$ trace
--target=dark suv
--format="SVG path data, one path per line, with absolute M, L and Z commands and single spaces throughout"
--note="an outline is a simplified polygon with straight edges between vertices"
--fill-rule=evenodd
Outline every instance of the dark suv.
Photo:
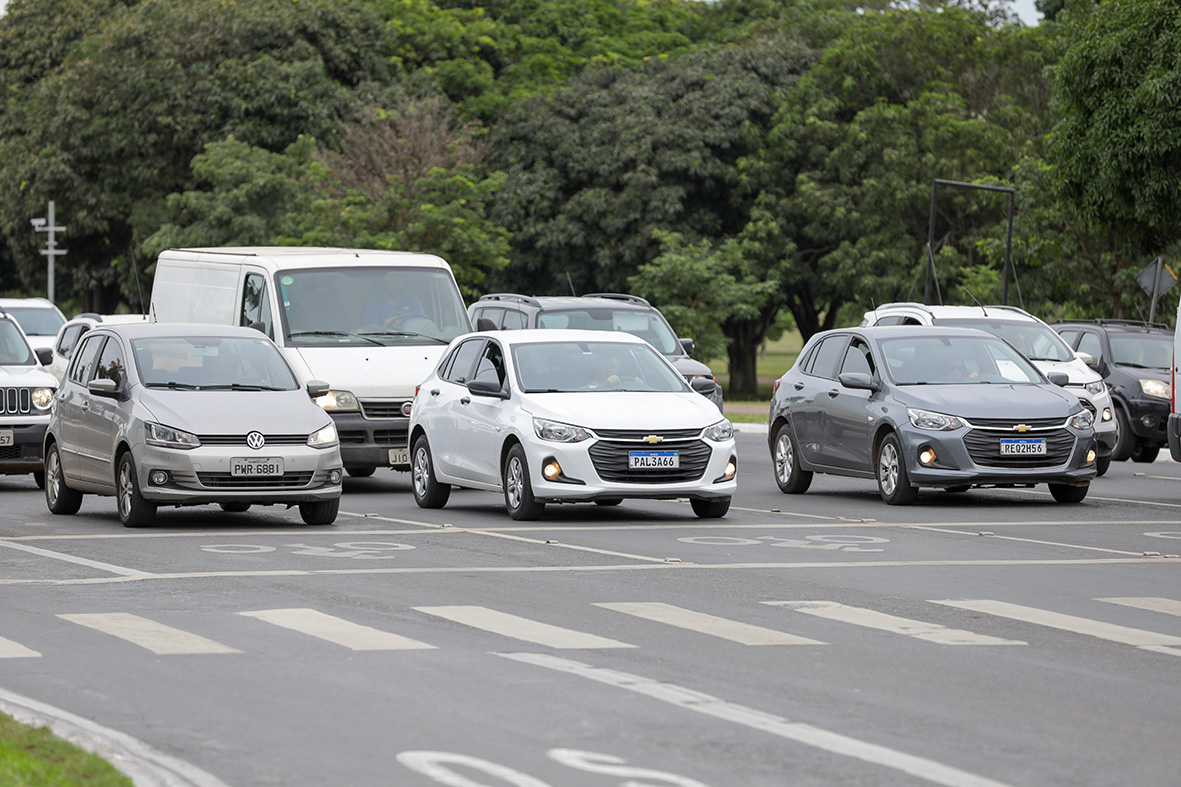
M 534 297 L 512 293 L 493 293 L 482 297 L 468 308 L 469 317 L 478 330 L 502 330 L 542 328 L 567 328 L 626 332 L 644 339 L 668 359 L 694 389 L 714 402 L 721 411 L 723 403 L 722 390 L 708 366 L 690 357 L 694 347 L 693 339 L 679 339 L 661 313 L 646 300 L 637 296 L 615 293 L 595 293 L 582 296 L 544 296 Z
M 1117 443 L 1112 455 L 1113 460 L 1133 459 L 1138 462 L 1155 461 L 1161 447 L 1167 444 L 1167 421 L 1170 410 L 1173 331 L 1165 324 L 1101 319 L 1088 321 L 1062 321 L 1052 326 L 1072 348 L 1091 357 L 1089 365 L 1101 374 L 1111 393 L 1119 431 Z

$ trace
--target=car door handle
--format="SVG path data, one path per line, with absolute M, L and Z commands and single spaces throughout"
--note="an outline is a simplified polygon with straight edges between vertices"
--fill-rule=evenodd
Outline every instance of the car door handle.
M 460 404 L 466 405 L 470 403 L 471 399 L 467 396 L 464 396 L 459 400 Z
M 89 408 L 89 403 L 88 401 L 84 401 L 81 405 L 81 409 L 85 409 L 84 410 Z
M 437 396 L 441 393 L 439 389 L 431 389 L 430 394 L 432 396 Z
M 831 389 L 828 393 L 831 399 L 832 398 L 836 398 L 839 394 L 839 390 L 837 389 Z
M 801 381 L 797 381 L 794 385 L 795 390 L 801 390 L 805 387 L 805 383 Z

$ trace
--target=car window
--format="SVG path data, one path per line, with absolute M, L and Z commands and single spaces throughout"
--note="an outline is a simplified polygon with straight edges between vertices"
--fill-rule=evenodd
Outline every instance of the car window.
M 454 354 L 450 365 L 441 376 L 448 381 L 464 385 L 470 377 L 476 361 L 484 344 L 484 339 L 470 339 L 459 345 Z
M 620 309 L 609 307 L 589 307 L 585 308 L 540 313 L 537 319 L 537 328 L 564 328 L 606 331 L 624 331 L 645 340 L 664 355 L 673 356 L 683 355 L 683 351 L 671 329 L 658 312 L 635 309 Z
M 489 341 L 481 356 L 472 379 L 481 379 L 496 380 L 499 385 L 503 386 L 506 374 L 504 356 L 501 347 L 495 341 Z
M 31 336 L 55 336 L 65 321 L 56 309 L 43 307 L 10 307 L 5 309 L 20 325 L 25 334 Z
M 1111 359 L 1113 363 L 1137 368 L 1168 369 L 1172 364 L 1173 342 L 1171 337 L 1164 334 L 1141 334 L 1135 333 L 1125 335 L 1109 334 L 1108 338 L 1111 349 Z
M 79 324 L 67 328 L 63 331 L 56 348 L 57 353 L 65 357 L 69 358 L 81 337 L 88 331 L 88 326 L 84 324 Z
M 139 377 L 146 386 L 187 389 L 294 390 L 299 387 L 298 381 L 273 342 L 260 335 L 257 337 L 213 337 L 191 336 L 138 339 L 131 344 Z
M 478 325 L 478 321 L 482 319 L 489 320 L 495 329 L 500 328 L 502 318 L 504 314 L 504 310 L 499 308 L 482 308 L 474 310 L 472 320 L 474 325 Z
M 1032 320 L 1006 320 L 985 317 L 971 318 L 944 319 L 939 321 L 939 325 L 977 328 L 1003 338 L 1029 359 L 1064 362 L 1072 360 L 1074 355 L 1061 336 L 1040 321 Z
M 1078 346 L 1079 351 L 1092 355 L 1096 362 L 1101 361 L 1104 357 L 1101 344 L 1100 339 L 1097 333 L 1089 331 L 1084 331 Z
M 76 354 L 68 373 L 68 380 L 84 386 L 90 380 L 90 371 L 106 337 L 99 335 L 92 335 L 84 338 L 80 349 Z
M 1073 347 L 1080 331 L 1073 329 L 1064 329 L 1059 331 L 1059 334 L 1067 344 Z
M 32 351 L 17 325 L 10 320 L 0 320 L 0 365 L 31 365 L 36 363 L 36 359 Z
M 1029 360 L 1010 345 L 996 338 L 984 337 L 913 336 L 882 340 L 880 347 L 890 376 L 898 385 L 928 385 L 982 383 L 1032 384 L 1041 383 L 1043 378 Z
M 859 339 L 854 339 L 847 350 L 839 374 L 852 373 L 858 373 L 873 376 L 874 372 L 874 366 L 870 349 L 866 343 Z
M 836 335 L 825 338 L 814 354 L 814 359 L 808 372 L 818 377 L 831 378 L 835 377 L 835 372 L 843 350 L 848 339 L 848 335 Z
M 642 391 L 647 392 L 684 392 L 690 390 L 684 380 L 655 349 L 645 343 L 558 341 L 516 345 L 511 349 L 518 384 L 524 392 L 541 393 Z
M 262 324 L 264 332 L 269 337 L 274 339 L 271 310 L 265 276 L 255 273 L 251 273 L 246 276 L 243 288 L 243 299 L 241 308 L 239 325 L 250 326 L 257 322 Z
M 525 329 L 527 326 L 527 316 L 524 311 L 514 310 L 505 310 L 503 317 L 503 321 L 500 327 L 505 330 L 514 330 Z
M 126 378 L 126 373 L 122 350 L 118 341 L 110 337 L 103 347 L 91 379 L 109 379 L 115 382 L 117 387 L 121 388 Z

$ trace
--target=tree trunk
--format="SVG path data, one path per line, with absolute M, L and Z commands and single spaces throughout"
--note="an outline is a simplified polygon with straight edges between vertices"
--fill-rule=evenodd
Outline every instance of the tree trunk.
M 731 399 L 758 399 L 757 356 L 759 340 L 753 339 L 752 321 L 743 321 L 739 323 L 731 323 L 732 330 L 728 332 L 731 338 L 728 349 L 730 381 L 727 397 Z

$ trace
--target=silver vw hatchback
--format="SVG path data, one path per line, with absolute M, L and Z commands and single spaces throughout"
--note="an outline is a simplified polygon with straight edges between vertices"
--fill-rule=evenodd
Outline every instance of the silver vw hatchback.
M 303 521 L 310 525 L 332 524 L 338 512 L 342 473 L 338 437 L 330 416 L 311 399 L 327 392 L 328 383 L 309 381 L 303 387 L 272 341 L 255 329 L 223 326 L 179 324 L 133 324 L 96 327 L 75 351 L 55 399 L 44 442 L 47 505 L 53 514 L 77 513 L 84 493 L 117 497 L 119 518 L 128 527 L 150 526 L 160 505 L 188 506 L 215 503 L 228 512 L 241 512 L 256 504 L 298 506 Z

